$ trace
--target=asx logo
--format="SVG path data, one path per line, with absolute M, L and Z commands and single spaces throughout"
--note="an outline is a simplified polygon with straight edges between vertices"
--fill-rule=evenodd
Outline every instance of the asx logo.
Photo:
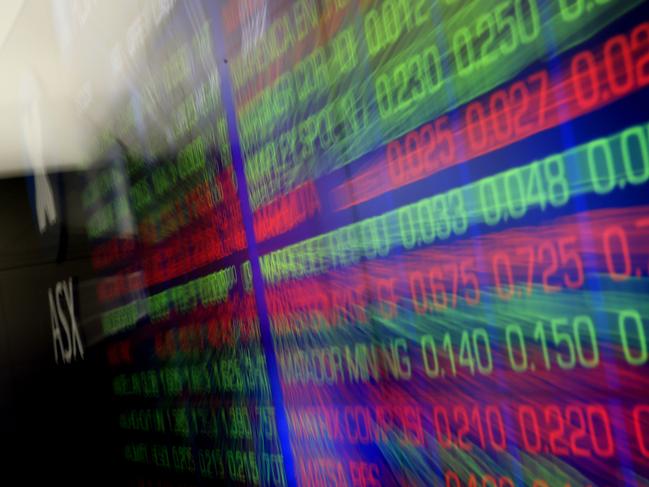
M 79 358 L 84 359 L 84 351 L 78 328 L 75 314 L 73 284 L 72 278 L 68 278 L 67 281 L 63 281 L 57 282 L 54 289 L 48 289 L 53 342 L 55 363 L 59 364 L 59 356 L 60 354 L 64 363 L 70 363 Z

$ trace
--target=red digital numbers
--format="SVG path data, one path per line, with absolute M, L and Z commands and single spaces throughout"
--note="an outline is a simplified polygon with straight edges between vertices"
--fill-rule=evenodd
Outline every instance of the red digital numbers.
M 136 244 L 134 240 L 130 238 L 128 239 L 114 238 L 96 246 L 92 251 L 92 262 L 95 270 L 101 270 L 118 263 L 129 257 L 131 257 L 136 250 Z
M 199 220 L 155 246 L 141 249 L 143 267 L 147 284 L 152 285 L 169 280 L 208 264 L 231 254 L 246 247 L 246 241 L 241 212 L 236 195 L 231 169 L 216 176 L 216 182 L 222 193 L 222 201 L 214 210 Z
M 480 300 L 480 290 L 479 281 L 475 269 L 475 258 L 470 258 L 456 262 L 452 262 L 447 265 L 437 265 L 429 268 L 426 274 L 416 271 L 409 273 L 409 286 L 415 311 L 420 314 L 435 310 L 442 310 L 450 307 L 455 309 L 458 305 L 458 296 L 462 288 L 462 297 L 468 305 L 478 304 Z
M 597 107 L 613 99 L 625 96 L 636 89 L 646 86 L 649 82 L 649 23 L 643 23 L 635 28 L 630 35 L 617 35 L 611 38 L 595 53 L 589 50 L 583 51 L 574 56 L 571 63 L 572 83 L 576 101 L 580 107 L 589 110 Z
M 491 254 L 493 277 L 498 296 L 504 300 L 508 300 L 515 296 L 516 278 L 524 278 L 526 295 L 532 294 L 534 281 L 538 280 L 542 283 L 544 292 L 548 293 L 557 292 L 563 287 L 572 288 L 580 288 L 584 282 L 584 266 L 576 236 L 571 235 L 558 238 L 556 242 L 545 240 L 535 245 L 529 245 L 515 248 L 513 259 L 508 252 L 501 251 Z M 512 259 L 518 272 L 513 272 Z
M 515 484 L 511 477 L 505 476 L 495 476 L 488 474 L 475 475 L 475 473 L 471 473 L 465 485 L 468 487 L 514 487 Z M 462 483 L 458 474 L 451 470 L 447 470 L 444 475 L 446 487 L 462 487 L 463 483 Z
M 269 204 L 255 211 L 253 218 L 255 235 L 258 242 L 281 234 L 291 229 L 320 211 L 320 203 L 316 187 L 311 180 L 299 186 L 288 194 L 281 196 Z
M 100 278 L 97 282 L 97 298 L 102 303 L 108 303 L 128 294 L 137 292 L 145 288 L 145 284 L 141 272 L 132 272 L 124 271 L 104 278 Z
M 483 408 L 475 406 L 469 409 L 461 404 L 452 408 L 448 408 L 444 406 L 434 406 L 432 412 L 437 441 L 444 448 L 450 448 L 455 446 L 463 450 L 470 451 L 474 445 L 478 448 L 502 452 L 507 449 L 507 438 L 502 415 L 500 409 L 494 405 L 489 405 Z
M 634 432 L 640 453 L 645 457 L 649 459 L 649 405 L 638 405 L 634 407 L 632 415 L 633 419 Z
M 132 343 L 128 340 L 124 340 L 119 342 L 108 345 L 106 349 L 107 359 L 110 366 L 117 366 L 123 364 L 133 364 Z
M 498 297 L 506 301 L 524 294 L 529 296 L 533 292 L 535 283 L 541 283 L 543 291 L 547 293 L 557 292 L 565 287 L 574 289 L 583 286 L 585 277 L 584 265 L 577 237 L 573 235 L 559 237 L 556 241 L 548 240 L 528 239 L 523 245 L 510 248 L 506 246 L 487 255 L 490 265 L 477 267 L 475 257 L 458 260 L 445 259 L 448 263 L 429 267 L 427 271 L 413 271 L 407 274 L 410 293 L 414 309 L 419 314 L 457 307 L 461 298 L 469 305 L 479 304 L 482 285 L 489 283 L 494 285 Z M 481 284 L 479 276 L 484 280 Z
M 402 141 L 396 140 L 388 144 L 386 151 L 388 173 L 392 182 L 396 186 L 401 186 L 411 181 L 416 180 L 438 171 L 454 162 L 456 153 L 454 136 L 450 128 L 448 116 L 442 116 L 434 122 L 426 124 L 420 128 L 407 134 Z
M 548 94 L 550 81 L 548 71 L 539 71 L 529 76 L 523 81 L 518 81 L 514 83 L 507 89 L 498 90 L 485 99 L 476 101 L 468 105 L 464 113 L 464 124 L 466 128 L 466 135 L 472 155 L 476 156 L 486 151 L 514 141 L 545 128 Z
M 616 454 L 616 448 L 610 416 L 606 408 L 598 404 L 580 404 L 535 406 L 522 404 L 514 407 L 513 411 L 515 427 L 517 426 L 519 442 L 511 446 L 520 448 L 531 454 L 547 454 L 562 456 L 611 458 Z M 438 445 L 445 449 L 457 448 L 466 451 L 471 451 L 475 448 L 487 451 L 505 452 L 509 446 L 508 433 L 500 406 L 494 405 L 468 406 L 463 405 L 444 406 L 433 406 L 431 419 Z M 634 409 L 634 417 L 639 445 L 643 455 L 647 456 L 646 424 L 643 429 L 642 421 L 649 422 L 649 407 L 641 406 Z
M 571 456 L 589 457 L 596 456 L 605 458 L 612 457 L 615 453 L 615 445 L 612 434 L 611 421 L 607 411 L 602 405 L 570 405 L 566 407 L 560 407 L 556 405 L 549 405 L 541 408 L 524 405 L 520 405 L 517 412 L 519 428 L 522 442 L 521 446 L 528 452 L 536 454 L 549 453 L 559 456 Z

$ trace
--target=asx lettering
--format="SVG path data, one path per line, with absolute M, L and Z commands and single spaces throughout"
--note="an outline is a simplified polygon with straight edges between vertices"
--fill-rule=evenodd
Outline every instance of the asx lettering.
M 60 354 L 64 363 L 70 363 L 79 358 L 84 359 L 84 349 L 81 340 L 77 324 L 74 307 L 74 298 L 72 277 L 65 281 L 57 282 L 54 290 L 48 289 L 53 342 L 55 363 L 59 364 L 59 356 Z

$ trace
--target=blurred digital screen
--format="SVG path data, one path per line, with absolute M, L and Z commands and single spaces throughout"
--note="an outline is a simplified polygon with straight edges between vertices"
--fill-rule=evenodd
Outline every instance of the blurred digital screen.
M 129 66 L 129 29 L 118 66 L 130 80 L 130 91 L 115 104 L 113 122 L 102 134 L 101 164 L 87 173 L 81 197 L 91 241 L 101 336 L 93 347 L 100 351 L 111 396 L 112 447 L 125 486 L 225 485 L 531 487 L 649 485 L 649 186 L 649 6 L 640 0 L 227 0 L 171 2 L 143 50 L 146 63 Z M 62 361 L 75 342 L 55 342 L 54 355 Z

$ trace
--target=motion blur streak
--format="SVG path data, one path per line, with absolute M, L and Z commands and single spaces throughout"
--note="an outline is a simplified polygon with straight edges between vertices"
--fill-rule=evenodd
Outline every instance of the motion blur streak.
M 0 385 L 3 435 L 9 448 L 3 463 L 20 480 L 43 470 L 55 484 L 161 487 L 208 485 L 319 486 L 568 487 L 649 485 L 649 34 L 649 2 L 636 0 L 170 0 L 38 2 L 29 0 L 6 5 L 7 25 L 0 24 L 0 84 L 2 175 L 6 228 L 0 243 Z

